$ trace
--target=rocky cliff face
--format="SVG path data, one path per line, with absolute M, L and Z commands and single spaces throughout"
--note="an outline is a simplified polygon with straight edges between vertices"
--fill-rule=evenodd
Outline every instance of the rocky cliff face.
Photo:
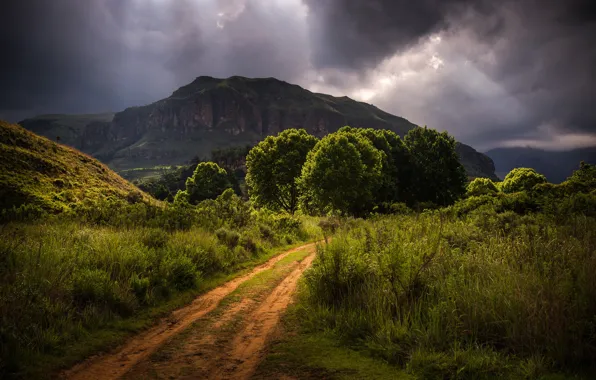
M 346 98 L 313 93 L 302 88 L 273 78 L 253 79 L 238 77 L 219 79 L 208 77 L 200 77 L 191 83 L 175 91 L 170 97 L 146 106 L 129 108 L 114 115 L 112 121 L 92 120 L 84 126 L 69 134 L 67 143 L 97 157 L 117 169 L 182 163 L 195 156 L 208 157 L 212 149 L 237 145 L 254 144 L 265 137 L 289 128 L 305 128 L 309 133 L 321 137 L 344 126 L 380 128 L 390 129 L 402 136 L 416 126 L 405 119 L 387 113 L 371 105 Z M 493 161 L 469 147 L 458 143 L 458 151 L 470 176 L 484 176 L 495 178 Z M 36 132 L 43 135 L 54 134 L 56 129 L 43 128 L 43 119 L 36 118 L 34 124 L 30 120 L 22 122 L 22 126 L 35 125 Z

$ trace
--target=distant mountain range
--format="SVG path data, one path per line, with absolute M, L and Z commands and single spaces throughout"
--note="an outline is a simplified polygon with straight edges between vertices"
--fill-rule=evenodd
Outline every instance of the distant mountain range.
M 496 174 L 502 179 L 512 169 L 518 167 L 530 167 L 545 175 L 550 182 L 559 183 L 563 181 L 572 174 L 574 170 L 578 169 L 581 161 L 592 164 L 596 164 L 596 147 L 592 148 L 586 148 L 567 151 L 548 151 L 531 148 L 499 148 L 491 150 L 485 153 L 494 161 L 496 169 Z
M 145 106 L 129 108 L 114 114 L 82 115 L 46 115 L 20 121 L 22 126 L 36 133 L 72 146 L 92 155 L 117 170 L 183 163 L 196 156 L 207 158 L 213 149 L 257 143 L 268 135 L 272 135 L 288 128 L 304 128 L 313 135 L 320 137 L 333 132 L 346 125 L 391 130 L 402 136 L 417 126 L 405 119 L 385 112 L 369 104 L 353 100 L 347 97 L 336 97 L 311 92 L 298 86 L 272 78 L 251 79 L 237 76 L 223 79 L 202 76 L 175 91 L 170 97 Z M 469 176 L 495 178 L 493 162 L 489 157 L 464 144 L 458 144 L 457 150 Z

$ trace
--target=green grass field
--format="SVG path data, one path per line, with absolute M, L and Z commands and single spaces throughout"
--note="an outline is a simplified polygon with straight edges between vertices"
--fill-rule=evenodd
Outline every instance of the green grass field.
M 477 212 L 460 219 L 442 211 L 411 216 L 385 217 L 367 221 L 356 221 L 337 235 L 325 249 L 320 250 L 312 269 L 306 273 L 296 308 L 289 319 L 289 329 L 295 332 L 275 346 L 264 368 L 289 366 L 288 373 L 298 370 L 308 373 L 319 368 L 330 373 L 329 378 L 397 378 L 408 375 L 418 378 L 546 378 L 593 378 L 596 353 L 596 256 L 596 220 L 579 215 L 557 223 L 543 215 L 500 215 L 493 212 Z M 378 374 L 372 375 L 366 363 L 374 358 L 379 363 L 372 366 Z

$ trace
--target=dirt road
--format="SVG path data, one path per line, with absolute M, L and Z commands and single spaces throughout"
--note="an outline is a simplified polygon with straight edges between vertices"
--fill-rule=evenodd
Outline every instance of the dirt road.
M 316 244 L 308 244 L 280 254 L 241 277 L 235 279 L 197 298 L 189 305 L 176 311 L 145 332 L 133 338 L 112 353 L 93 357 L 63 373 L 65 379 L 98 380 L 124 378 L 136 379 L 141 378 L 249 379 L 264 353 L 267 341 L 279 321 L 281 314 L 290 302 L 300 276 L 311 264 L 315 256 Z

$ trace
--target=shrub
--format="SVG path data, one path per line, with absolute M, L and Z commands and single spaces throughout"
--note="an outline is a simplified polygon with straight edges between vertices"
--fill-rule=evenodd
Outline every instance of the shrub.
M 414 211 L 408 207 L 405 203 L 401 202 L 402 203 L 395 203 L 391 204 L 390 208 L 391 214 L 408 215 L 410 214 Z
M 219 228 L 215 233 L 219 241 L 223 244 L 227 246 L 231 249 L 235 248 L 238 244 L 240 239 L 240 235 L 238 232 L 229 230 L 225 228 Z
M 300 230 L 302 225 L 301 221 L 294 217 L 287 215 L 283 215 L 274 217 L 272 221 L 273 227 L 276 231 L 289 234 L 297 234 Z
M 89 303 L 98 303 L 107 302 L 112 293 L 112 283 L 109 275 L 107 272 L 97 269 L 83 269 L 75 275 L 73 282 L 73 288 L 72 292 L 74 300 L 76 303 L 83 306 Z
M 190 198 L 189 193 L 185 190 L 179 190 L 176 194 L 174 198 L 174 204 L 187 204 L 190 202 Z
M 164 230 L 152 229 L 143 238 L 143 243 L 146 247 L 151 248 L 162 248 L 166 246 L 168 242 L 169 238 L 168 234 Z
M 515 168 L 508 173 L 502 184 L 502 191 L 506 193 L 510 193 L 524 191 L 530 191 L 535 186 L 539 184 L 546 183 L 546 177 L 543 175 L 530 168 Z
M 178 290 L 184 290 L 194 288 L 199 277 L 199 273 L 197 273 L 195 266 L 191 259 L 185 256 L 180 256 L 176 257 L 169 257 L 163 264 L 167 280 L 172 286 Z
M 129 192 L 126 197 L 127 201 L 131 204 L 135 204 L 141 202 L 142 202 L 142 195 L 139 191 L 135 191 L 133 190 Z
M 140 278 L 137 274 L 133 274 L 130 279 L 130 287 L 133 292 L 137 298 L 141 303 L 147 303 L 149 296 L 148 291 L 149 293 L 150 282 L 149 278 Z
M 249 253 L 255 255 L 258 251 L 258 246 L 256 242 L 254 241 L 252 237 L 246 234 L 242 234 L 242 235 L 239 242 L 240 246 L 244 248 Z
M 467 189 L 467 196 L 477 196 L 482 195 L 493 194 L 499 192 L 493 181 L 487 178 L 476 178 L 468 184 Z

